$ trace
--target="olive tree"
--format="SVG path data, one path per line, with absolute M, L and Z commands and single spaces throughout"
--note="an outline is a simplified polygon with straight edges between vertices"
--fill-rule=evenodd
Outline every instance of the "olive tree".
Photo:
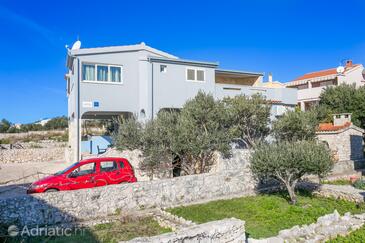
M 315 137 L 316 130 L 318 123 L 317 115 L 317 111 L 313 110 L 314 111 L 309 111 L 305 112 L 301 111 L 288 111 L 281 117 L 277 120 L 273 122 L 272 134 L 277 141 L 292 141 L 309 140 L 313 140 Z
M 173 111 L 161 111 L 155 119 L 149 121 L 144 124 L 138 122 L 135 118 L 119 121 L 118 130 L 114 135 L 114 139 L 116 146 L 119 150 L 128 149 L 140 149 L 143 154 L 143 160 L 140 167 L 150 173 L 163 170 L 170 169 L 173 161 L 179 161 L 172 166 L 177 166 L 186 174 L 205 173 L 215 160 L 214 155 L 216 151 L 220 152 L 224 155 L 229 155 L 231 149 L 230 144 L 232 138 L 224 104 L 220 101 L 215 100 L 213 96 L 199 91 L 196 97 L 186 102 L 183 107 L 179 112 Z
M 257 179 L 276 179 L 283 185 L 284 185 L 290 196 L 291 203 L 295 204 L 297 200 L 295 193 L 295 188 L 299 180 L 308 175 L 316 175 L 322 178 L 331 171 L 333 164 L 332 156 L 328 148 L 324 144 L 313 141 L 304 141 L 290 142 L 284 141 L 284 142 L 268 144 L 263 144 L 257 147 L 251 157 L 251 170 Z
M 223 102 L 224 102 L 227 113 L 227 118 L 230 124 L 230 128 L 233 136 L 238 139 L 244 142 L 248 148 L 250 148 L 261 141 L 263 141 L 270 132 L 269 126 L 271 105 L 266 101 L 262 95 L 256 94 L 250 97 L 243 95 L 238 95 L 232 98 L 225 98 Z
M 213 96 L 205 93 L 199 92 L 195 98 L 186 102 L 181 111 L 177 124 L 177 143 L 175 147 L 182 158 L 182 170 L 187 174 L 205 173 L 214 161 L 214 156 L 216 151 L 220 152 L 227 157 L 231 151 L 230 143 L 232 139 L 225 109 L 224 104 L 220 101 L 215 100 Z

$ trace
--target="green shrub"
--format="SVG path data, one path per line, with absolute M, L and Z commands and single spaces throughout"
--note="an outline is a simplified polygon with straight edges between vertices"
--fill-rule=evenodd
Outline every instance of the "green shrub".
M 265 180 L 268 179 L 275 179 L 282 183 L 286 188 L 289 194 L 292 204 L 296 203 L 295 187 L 298 181 L 305 175 L 317 175 L 321 178 L 323 177 L 331 171 L 333 164 L 331 153 L 326 146 L 315 141 L 300 141 L 296 142 L 285 142 L 261 145 L 256 148 L 251 158 L 251 169 L 256 178 Z
M 353 184 L 354 187 L 358 189 L 364 190 L 365 188 L 365 180 L 361 179 L 357 179 L 359 180 L 356 180 Z
M 0 139 L 0 144 L 10 144 L 11 143 L 10 139 L 3 138 L 5 139 Z
M 294 141 L 307 140 L 311 140 L 315 139 L 315 135 L 316 129 L 318 123 L 317 118 L 317 112 L 313 111 L 304 112 L 300 111 L 288 111 L 280 118 L 273 123 L 273 127 L 272 132 L 277 141 Z

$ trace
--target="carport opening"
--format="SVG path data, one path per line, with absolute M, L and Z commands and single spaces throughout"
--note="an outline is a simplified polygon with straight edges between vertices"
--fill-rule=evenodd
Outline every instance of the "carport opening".
M 87 112 L 82 115 L 81 122 L 81 157 L 84 158 L 89 156 L 98 155 L 105 153 L 107 149 L 113 146 L 113 142 L 112 135 L 116 131 L 117 127 L 117 120 L 121 118 L 130 118 L 133 114 L 129 112 Z

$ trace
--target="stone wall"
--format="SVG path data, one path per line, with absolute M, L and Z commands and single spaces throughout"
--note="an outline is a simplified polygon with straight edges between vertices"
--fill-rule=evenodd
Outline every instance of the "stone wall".
M 324 184 L 320 185 L 315 183 L 304 182 L 299 184 L 298 185 L 298 189 L 299 188 L 310 191 L 315 195 L 321 196 L 324 197 L 328 197 L 337 199 L 341 199 L 358 203 L 360 203 L 364 202 L 365 194 L 365 190 L 363 190 L 357 189 L 352 186 L 348 185 L 338 185 Z
M 64 160 L 65 156 L 65 149 L 66 143 L 62 142 L 56 142 L 49 140 L 37 142 L 22 143 L 20 144 L 24 147 L 16 149 L 17 148 L 10 149 L 10 145 L 3 145 L 4 149 L 0 149 L 0 163 L 13 163 L 36 162 L 46 162 L 58 160 Z
M 182 229 L 172 233 L 168 233 L 152 237 L 146 237 L 136 238 L 127 242 L 134 243 L 141 243 L 145 242 L 156 243 L 182 242 L 186 243 L 199 242 L 203 242 L 238 243 L 245 242 L 245 222 L 237 219 L 231 218 L 233 219 L 227 219 L 216 221 L 214 221 Z
M 149 177 L 146 173 L 139 168 L 139 165 L 142 160 L 142 154 L 140 150 L 136 150 L 130 151 L 131 150 L 119 151 L 115 148 L 107 149 L 107 152 L 98 156 L 99 157 L 122 157 L 128 159 L 134 169 L 136 177 L 138 181 L 146 181 L 167 178 L 172 178 L 172 171 L 167 171 L 164 173 L 155 174 L 153 178 Z M 248 168 L 251 150 L 246 149 L 232 149 L 232 156 L 228 158 L 224 158 L 220 153 L 216 153 L 216 161 L 214 165 L 210 169 L 209 173 L 215 173 L 227 171 L 233 171 L 239 168 Z M 84 156 L 84 160 L 89 157 Z
M 339 161 L 360 160 L 364 160 L 363 143 L 363 134 L 361 130 L 355 129 L 357 128 L 352 126 L 345 131 L 323 132 L 318 132 L 316 137 L 320 140 L 328 143 L 329 147 L 333 152 L 338 160 Z
M 291 243 L 300 242 L 311 242 L 315 243 L 324 242 L 327 240 L 335 238 L 338 236 L 344 236 L 361 227 L 364 225 L 365 218 L 365 214 L 350 215 L 352 214 L 348 213 L 341 217 L 335 209 L 334 213 L 322 216 L 318 218 L 316 223 L 313 223 L 309 225 L 295 226 L 290 229 L 281 230 L 277 236 L 259 240 L 253 239 L 248 239 L 248 243 L 276 243 L 293 242 Z
M 54 136 L 57 135 L 64 135 L 66 132 L 66 130 L 50 130 L 48 131 L 32 131 L 20 133 L 0 133 L 0 139 L 17 139 L 15 140 L 22 139 L 26 139 L 30 137 L 31 136 L 43 136 L 50 135 L 50 134 Z
M 0 221 L 4 223 L 15 223 L 18 225 L 28 225 L 51 224 L 76 221 L 81 219 L 85 220 L 100 217 L 104 217 L 119 211 L 137 210 L 160 207 L 170 207 L 227 198 L 246 196 L 255 194 L 255 186 L 254 181 L 247 169 L 238 169 L 235 171 L 229 171 L 220 173 L 195 175 L 152 181 L 147 181 L 129 184 L 114 185 L 103 187 L 73 191 L 41 194 L 36 194 L 26 195 L 0 200 Z

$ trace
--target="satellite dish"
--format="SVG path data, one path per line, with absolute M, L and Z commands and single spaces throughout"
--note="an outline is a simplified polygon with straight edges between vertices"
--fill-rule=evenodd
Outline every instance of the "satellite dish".
M 339 68 L 338 66 L 336 70 L 338 74 L 343 74 L 345 70 L 346 69 L 342 66 L 339 66 Z
M 77 40 L 73 45 L 71 49 L 72 50 L 76 50 L 80 49 L 81 45 L 81 41 Z

